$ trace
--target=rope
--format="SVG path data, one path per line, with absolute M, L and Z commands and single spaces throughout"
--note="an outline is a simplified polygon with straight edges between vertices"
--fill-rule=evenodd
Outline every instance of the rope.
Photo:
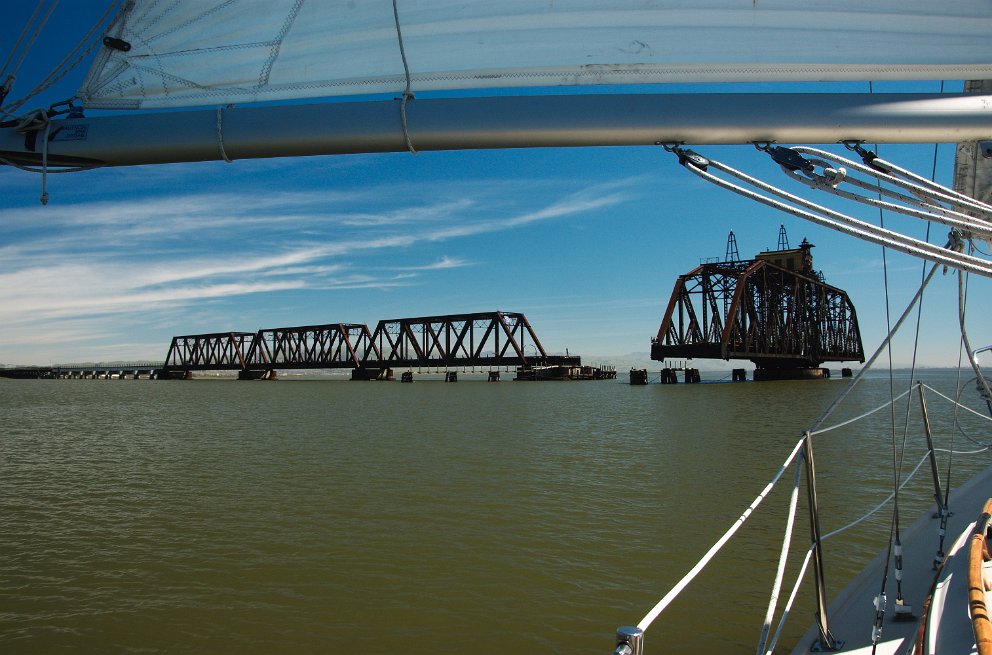
M 772 655 L 781 634 L 790 612 L 805 574 L 814 549 L 813 544 L 806 550 L 806 555 L 798 573 L 796 582 L 790 594 L 789 599 L 783 609 L 783 613 L 775 633 L 768 645 L 765 655 Z M 823 539 L 821 536 L 821 543 Z
M 918 290 L 894 326 L 889 332 L 883 341 L 847 387 L 821 416 L 815 420 L 810 430 L 811 433 L 830 416 L 839 405 L 853 390 L 860 381 L 865 373 L 870 370 L 875 361 L 900 328 L 918 301 L 922 296 L 926 288 L 932 280 L 937 270 L 938 266 L 934 264 Z
M 48 151 L 49 139 L 51 128 L 51 122 L 46 120 L 45 130 L 44 131 L 42 145 L 42 191 L 40 201 L 43 206 L 48 204 L 49 197 L 47 191 L 48 156 Z
M 37 25 L 29 41 L 21 53 L 13 67 L 8 74 L 10 78 L 15 78 L 21 66 L 57 5 L 59 0 L 52 0 L 50 5 L 44 16 Z M 45 3 L 39 2 L 24 28 L 18 40 L 10 54 L 7 61 L 4 66 L 5 70 L 13 57 L 16 50 L 21 44 L 30 26 L 34 21 L 41 7 Z
M 38 2 L 30 17 L 25 23 L 19 36 L 16 42 L 10 51 L 0 71 L 0 77 L 3 81 L 0 85 L 0 107 L 9 93 L 16 78 L 16 71 L 20 64 L 8 73 L 7 70 L 11 63 L 15 55 L 20 48 L 25 38 L 30 30 L 30 26 L 34 23 L 43 5 L 43 2 Z M 23 54 L 20 60 L 23 61 Z
M 690 571 L 651 609 L 636 626 L 644 632 L 655 619 L 703 569 L 739 529 L 776 484 L 803 446 L 805 438 L 802 438 L 797 444 L 773 478 L 752 502 L 744 512 L 704 555 Z
M 893 211 L 942 223 L 941 217 L 955 217 L 971 229 L 989 231 L 990 225 L 963 212 L 974 212 L 992 221 L 992 209 L 986 204 L 930 181 L 878 158 L 868 151 L 862 150 L 866 157 L 871 154 L 874 166 L 866 166 L 826 151 L 805 146 L 796 146 L 789 149 L 794 152 L 814 155 L 822 159 L 805 160 L 810 164 L 817 165 L 832 173 L 821 175 L 802 170 L 806 177 L 802 177 L 787 169 L 791 177 L 813 188 L 836 194 L 864 204 L 877 205 L 878 201 L 868 197 L 848 192 L 840 192 L 837 188 L 841 183 L 846 182 L 869 191 L 874 191 L 925 210 L 921 212 L 896 205 L 892 206 Z M 903 194 L 853 177 L 843 168 L 836 170 L 829 168 L 823 159 L 851 168 L 875 178 L 879 183 L 883 181 L 910 191 L 912 195 Z M 890 173 L 896 172 L 912 181 L 904 180 Z M 945 203 L 957 209 L 951 210 L 936 203 Z
M 418 152 L 412 142 L 409 130 L 407 114 L 407 104 L 409 100 L 416 99 L 411 89 L 411 77 L 408 62 L 406 55 L 400 22 L 397 0 L 392 0 L 394 18 L 398 41 L 399 49 L 403 65 L 406 85 L 401 97 L 400 110 L 400 114 L 403 132 L 408 149 L 411 154 L 417 154 Z
M 992 422 L 992 417 L 988 416 L 959 403 L 959 401 L 949 397 L 928 385 L 922 384 L 923 387 L 936 395 L 956 405 L 962 410 L 969 412 L 984 420 Z
M 53 174 L 79 172 L 103 167 L 105 165 L 98 163 L 72 167 L 61 167 L 55 170 L 49 169 L 46 173 Z M 11 166 L 15 168 L 29 172 L 38 173 L 42 173 L 44 169 L 37 167 L 27 166 L 2 157 L 0 157 L 0 163 Z
M 218 106 L 216 116 L 216 121 L 218 140 L 219 151 L 223 159 L 227 163 L 231 165 L 232 161 L 227 154 L 225 149 L 223 131 L 223 108 Z
M 886 498 L 873 509 L 861 517 L 848 524 L 825 535 L 821 539 L 821 541 L 839 534 L 858 525 L 879 511 L 895 497 L 895 492 L 891 492 Z M 929 450 L 901 484 L 899 489 L 903 488 L 910 482 L 921 467 L 929 458 Z
M 888 576 L 888 562 L 895 552 L 896 604 L 903 604 L 902 583 L 902 549 L 899 519 L 899 482 L 905 445 L 905 440 L 901 453 L 897 447 L 895 428 L 894 383 L 891 339 L 886 347 L 888 358 L 888 375 L 890 399 L 890 434 L 892 461 L 893 496 L 893 506 L 886 560 L 879 593 L 877 597 L 875 627 L 873 632 L 872 647 L 873 655 L 882 630 L 885 610 L 885 594 Z M 887 250 L 883 245 L 882 250 L 883 272 L 883 284 L 885 300 L 885 313 L 887 330 L 891 331 L 891 305 L 889 291 L 889 281 L 887 261 Z M 880 228 L 884 229 L 884 208 L 878 206 Z M 876 186 L 880 205 L 883 190 L 879 181 Z M 907 402 L 907 412 L 911 404 Z
M 879 406 L 860 415 L 837 424 L 824 428 L 810 432 L 811 435 L 819 435 L 843 427 L 861 420 L 887 407 L 911 393 L 914 388 L 922 384 L 918 382 L 904 392 Z
M 923 209 L 914 209 L 876 199 L 866 197 L 855 193 L 844 191 L 833 185 L 822 181 L 827 178 L 812 178 L 801 176 L 798 171 L 785 170 L 788 176 L 812 189 L 819 190 L 853 201 L 917 218 L 974 233 L 987 240 L 992 237 L 992 225 L 974 219 L 966 214 L 919 202 L 910 196 L 881 189 L 880 195 L 887 195 L 907 203 L 916 204 Z M 860 186 L 862 183 L 847 175 L 844 181 Z M 811 163 L 825 165 L 821 160 L 810 160 Z M 979 208 L 974 211 L 984 211 Z
M 970 344 L 966 327 L 965 320 L 967 297 L 967 277 L 963 276 L 959 272 L 959 320 L 961 331 L 962 342 L 968 355 L 968 359 L 984 392 L 987 398 L 992 397 L 992 391 L 974 356 L 972 354 L 973 350 Z
M 889 247 L 904 253 L 957 269 L 966 270 L 992 278 L 992 264 L 986 260 L 941 248 L 935 245 L 863 222 L 784 191 L 714 160 L 706 160 L 706 165 L 711 166 L 758 188 L 783 198 L 801 207 L 805 207 L 820 213 L 812 213 L 754 192 L 709 173 L 706 169 L 686 159 L 684 154 L 692 151 L 682 151 L 677 146 L 670 149 L 678 153 L 686 168 L 696 175 L 721 187 L 758 202 L 803 219 L 870 242 Z
M 778 566 L 769 602 L 755 655 L 763 654 L 783 581 L 791 542 L 798 499 L 798 495 L 803 467 L 804 457 L 796 462 L 793 488 L 791 493 L 786 525 Z
M 52 71 L 52 72 L 21 99 L 7 105 L 0 107 L 0 116 L 10 116 L 32 98 L 46 90 L 63 78 L 84 60 L 101 40 L 94 37 L 110 15 L 117 12 L 119 7 L 123 5 L 128 0 L 120 0 L 109 4 L 102 16 L 93 25 L 89 31 Z M 74 57 L 73 61 L 68 61 Z

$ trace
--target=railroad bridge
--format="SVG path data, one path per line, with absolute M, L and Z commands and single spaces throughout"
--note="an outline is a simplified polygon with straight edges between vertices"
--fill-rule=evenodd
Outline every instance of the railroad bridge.
M 444 368 L 464 366 L 515 367 L 531 370 L 546 367 L 581 367 L 580 356 L 548 355 L 524 314 L 498 311 L 492 312 L 383 320 L 372 331 L 364 324 L 339 323 L 266 329 L 255 332 L 227 332 L 173 337 L 159 378 L 190 378 L 193 371 L 214 370 L 235 370 L 242 379 L 274 378 L 276 369 L 316 369 L 351 368 L 353 379 L 391 379 L 393 367 L 427 367 Z
M 825 362 L 864 361 L 864 353 L 854 306 L 843 290 L 826 284 L 821 274 L 813 269 L 811 250 L 814 246 L 805 240 L 795 249 L 790 249 L 782 227 L 778 250 L 762 252 L 751 260 L 736 259 L 736 241 L 731 231 L 725 261 L 705 263 L 678 278 L 656 337 L 652 339 L 651 358 L 660 361 L 670 358 L 748 359 L 756 365 L 754 380 L 820 377 L 826 375 L 820 365 Z

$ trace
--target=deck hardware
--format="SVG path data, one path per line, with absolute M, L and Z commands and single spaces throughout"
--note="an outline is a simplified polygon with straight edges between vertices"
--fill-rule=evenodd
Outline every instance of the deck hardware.
M 614 651 L 614 655 L 643 655 L 643 630 L 634 626 L 622 626 L 616 631 L 617 646 Z

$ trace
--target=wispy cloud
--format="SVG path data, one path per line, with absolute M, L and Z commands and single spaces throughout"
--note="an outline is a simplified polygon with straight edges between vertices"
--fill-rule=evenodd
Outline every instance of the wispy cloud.
M 326 292 L 367 289 L 387 290 L 425 284 L 429 275 L 474 265 L 471 259 L 431 253 L 437 243 L 484 234 L 523 229 L 534 224 L 587 214 L 623 203 L 630 197 L 629 184 L 598 185 L 570 192 L 566 186 L 544 191 L 545 201 L 535 209 L 533 199 L 525 203 L 508 191 L 523 184 L 515 181 L 424 187 L 410 185 L 399 190 L 403 198 L 383 197 L 395 188 L 355 187 L 326 192 L 288 190 L 252 195 L 248 202 L 234 192 L 166 194 L 129 199 L 59 204 L 45 208 L 31 206 L 0 208 L 0 340 L 7 348 L 20 343 L 77 343 L 116 333 L 111 322 L 138 312 L 150 317 L 165 312 L 174 320 L 206 302 L 293 291 Z M 375 263 L 376 255 L 403 251 L 406 264 Z

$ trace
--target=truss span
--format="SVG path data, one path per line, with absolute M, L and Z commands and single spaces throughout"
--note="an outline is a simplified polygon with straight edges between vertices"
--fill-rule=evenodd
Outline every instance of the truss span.
M 365 324 L 343 323 L 263 329 L 255 333 L 233 332 L 180 336 L 173 338 L 162 370 L 167 377 L 188 377 L 191 371 L 231 370 L 248 379 L 273 376 L 275 369 L 317 369 L 344 368 L 376 370 L 397 367 L 456 367 L 460 366 L 503 367 L 581 366 L 581 357 L 548 354 L 525 316 L 520 313 L 492 312 L 396 319 L 379 322 L 373 333 Z
M 809 265 L 792 270 L 776 263 L 769 252 L 754 260 L 707 263 L 678 278 L 659 330 L 652 342 L 652 359 L 680 358 L 749 359 L 760 369 L 815 368 L 824 362 L 865 361 L 855 308 L 845 291 L 827 284 Z M 798 251 L 782 251 L 808 258 L 809 244 L 804 243 Z

